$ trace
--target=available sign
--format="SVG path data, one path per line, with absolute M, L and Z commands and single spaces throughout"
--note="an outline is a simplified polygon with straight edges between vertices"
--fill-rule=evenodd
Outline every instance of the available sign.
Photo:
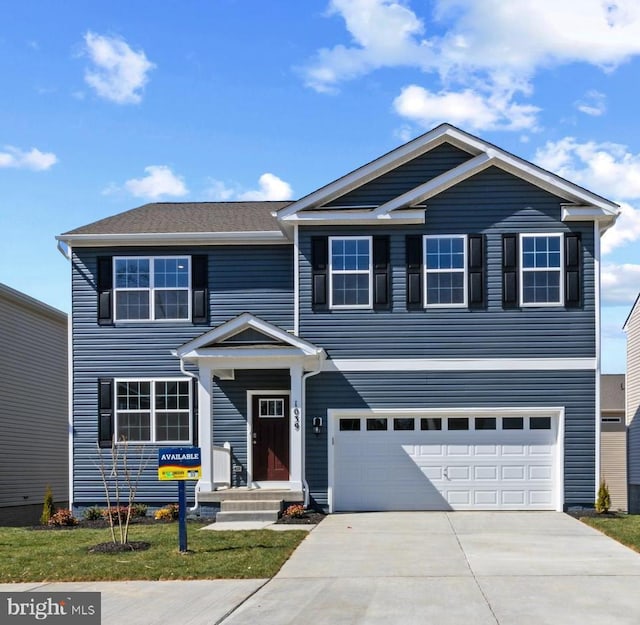
M 173 447 L 169 448 L 160 448 L 158 452 L 158 479 L 163 481 L 184 480 L 197 480 L 201 478 L 201 449 L 198 447 Z

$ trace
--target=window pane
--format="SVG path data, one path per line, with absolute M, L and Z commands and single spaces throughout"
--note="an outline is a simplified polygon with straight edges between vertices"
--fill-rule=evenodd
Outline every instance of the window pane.
M 530 430 L 551 430 L 551 417 L 530 417 Z
M 259 417 L 284 417 L 284 400 L 280 398 L 268 399 L 261 399 L 259 401 Z
M 361 429 L 360 424 L 360 419 L 354 418 L 344 418 L 339 420 L 339 427 L 340 431 L 358 431 Z
M 503 430 L 522 430 L 524 426 L 523 419 L 522 417 L 506 417 L 502 419 L 502 424 Z
M 366 429 L 370 431 L 378 431 L 387 430 L 387 418 L 366 418 Z
M 462 272 L 450 273 L 429 273 L 427 277 L 427 304 L 459 304 L 464 303 L 464 276 Z
M 149 319 L 149 291 L 116 291 L 116 319 L 123 320 L 134 320 Z
M 523 272 L 523 301 L 526 303 L 559 303 L 560 299 L 560 271 L 531 271 L 529 272 Z
M 334 274 L 332 286 L 333 288 L 333 305 L 369 305 L 369 274 Z
M 442 430 L 442 422 L 441 418 L 421 418 L 420 423 L 421 421 L 421 430 L 425 431 L 438 430 Z
M 172 381 L 155 382 L 155 390 L 156 394 L 155 401 L 155 406 L 157 410 L 166 410 L 189 409 L 189 383 L 181 381 L 180 382 Z
M 188 290 L 157 290 L 154 292 L 155 314 L 155 319 L 188 319 Z
M 395 418 L 393 421 L 394 426 L 394 430 L 399 431 L 415 430 L 415 420 L 412 418 Z
M 156 412 L 156 441 L 189 441 L 189 412 L 159 412 Z
M 149 275 L 149 259 L 144 259 L 131 258 L 129 259 L 115 259 L 115 288 L 147 288 L 150 286 Z
M 464 238 L 460 237 L 448 237 L 444 238 L 426 238 L 426 264 L 427 270 L 438 269 L 460 269 L 464 268 Z
M 122 440 L 131 441 L 151 441 L 150 418 L 150 413 L 134 413 L 122 412 L 118 414 L 118 425 L 117 438 L 120 442 Z
M 456 430 L 458 431 L 463 430 L 469 430 L 469 418 L 448 418 L 448 423 L 447 430 Z
M 154 260 L 154 286 L 157 288 L 187 288 L 189 284 L 189 265 L 188 258 L 161 258 Z
M 475 430 L 496 430 L 496 418 L 486 417 L 475 417 Z
M 118 410 L 126 410 L 130 411 L 137 410 L 150 410 L 150 382 L 118 382 L 117 387 L 117 400 L 116 404 Z

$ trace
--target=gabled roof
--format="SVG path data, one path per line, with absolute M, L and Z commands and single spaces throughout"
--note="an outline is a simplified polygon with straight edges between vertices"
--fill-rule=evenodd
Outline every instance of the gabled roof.
M 250 313 L 245 312 L 179 347 L 175 352 L 178 357 L 187 358 L 200 352 L 206 354 L 203 350 L 217 350 L 222 348 L 229 353 L 233 351 L 237 352 L 246 348 L 229 340 L 250 330 L 264 336 L 266 340 L 262 341 L 257 337 L 252 346 L 265 345 L 272 349 L 284 348 L 297 350 L 303 356 L 320 356 L 324 350 Z
M 262 238 L 267 242 L 286 241 L 272 213 L 287 206 L 292 202 L 255 201 L 251 202 L 150 203 L 86 225 L 59 235 L 57 239 L 73 245 L 107 245 L 119 242 L 130 244 L 153 244 L 168 239 L 173 243 L 177 239 L 186 242 L 206 242 L 218 240 L 229 242 L 251 240 Z
M 627 331 L 629 322 L 630 322 L 633 315 L 636 310 L 640 305 L 640 293 L 636 298 L 636 299 L 624 323 L 623 327 L 623 331 Z
M 340 218 L 338 213 L 343 213 L 345 218 L 354 219 L 353 210 L 332 209 L 321 212 L 322 207 L 340 197 L 444 143 L 448 143 L 469 153 L 469 159 L 432 179 L 369 211 L 361 211 L 355 218 L 361 220 L 396 219 L 396 211 L 403 213 L 405 220 L 410 209 L 419 205 L 435 195 L 491 166 L 496 166 L 566 200 L 568 204 L 563 211 L 563 219 L 572 219 L 571 207 L 577 208 L 581 219 L 598 219 L 603 221 L 605 226 L 614 222 L 618 212 L 618 205 L 606 199 L 449 124 L 443 124 L 281 209 L 277 213 L 278 219 L 285 222 L 326 219 L 333 222 Z

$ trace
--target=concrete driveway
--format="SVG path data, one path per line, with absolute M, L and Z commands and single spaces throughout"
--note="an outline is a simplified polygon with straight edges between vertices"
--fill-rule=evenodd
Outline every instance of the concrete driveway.
M 309 621 L 315 625 L 371 624 L 498 625 L 595 624 L 637 625 L 640 621 L 640 556 L 572 518 L 560 513 L 489 513 L 475 512 L 433 513 L 408 512 L 330 515 L 310 534 L 276 576 L 220 622 L 226 625 L 285 625 Z

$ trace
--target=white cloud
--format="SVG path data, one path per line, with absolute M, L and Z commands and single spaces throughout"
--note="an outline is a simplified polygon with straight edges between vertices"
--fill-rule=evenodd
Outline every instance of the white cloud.
M 601 279 L 602 285 L 602 300 L 604 305 L 619 305 L 626 304 L 630 305 L 634 302 L 638 292 L 638 284 L 640 284 L 640 265 L 636 264 L 603 264 Z
M 188 190 L 182 178 L 173 173 L 169 167 L 162 165 L 153 165 L 144 168 L 144 170 L 147 175 L 141 178 L 135 179 L 131 179 L 125 182 L 124 187 L 128 191 L 134 196 L 149 199 L 157 199 L 163 196 L 179 197 L 187 194 Z
M 336 92 L 341 83 L 364 75 L 381 68 L 408 67 L 436 75 L 442 84 L 439 91 L 424 90 L 429 96 L 423 106 L 428 112 L 419 116 L 418 124 L 426 125 L 424 120 L 441 117 L 431 111 L 442 109 L 449 102 L 464 110 L 458 115 L 462 121 L 470 120 L 475 129 L 535 129 L 538 108 L 514 101 L 516 94 L 531 95 L 533 77 L 539 69 L 573 63 L 587 63 L 609 71 L 640 53 L 640 4 L 633 0 L 606 3 L 600 0 L 518 0 L 516 11 L 513 3 L 502 0 L 434 0 L 432 12 L 418 15 L 406 0 L 330 0 L 327 15 L 342 17 L 351 41 L 320 49 L 302 70 L 306 85 L 320 92 Z M 595 91 L 576 105 L 583 113 L 596 115 L 604 113 L 604 99 Z M 480 103 L 480 110 L 475 116 L 469 113 L 469 102 L 474 99 Z M 405 87 L 398 99 L 406 98 L 406 90 L 418 87 L 414 84 Z M 499 108 L 495 116 L 490 109 L 497 104 Z M 413 2 L 417 8 L 428 4 Z
M 602 253 L 607 254 L 618 248 L 630 243 L 640 240 L 640 211 L 633 208 L 630 204 L 620 202 L 620 214 L 614 226 L 605 233 L 602 238 Z M 639 289 L 640 281 L 636 285 L 636 290 Z
M 600 116 L 606 112 L 606 95 L 595 90 L 589 90 L 583 98 L 575 103 L 579 111 L 591 116 Z
M 247 201 L 264 201 L 287 200 L 292 199 L 293 195 L 293 190 L 289 184 L 275 175 L 267 172 L 261 175 L 258 181 L 259 188 L 246 190 L 234 183 L 230 184 L 214 179 L 210 179 L 206 195 L 214 201 L 230 201 L 234 200 Z
M 99 96 L 120 104 L 138 103 L 142 100 L 141 92 L 148 81 L 148 73 L 156 66 L 146 58 L 144 51 L 134 51 L 122 38 L 99 35 L 88 31 L 85 36 L 86 51 L 95 67 L 85 71 L 85 80 L 96 92 Z
M 6 168 L 29 169 L 35 171 L 43 171 L 48 169 L 58 162 L 57 156 L 53 153 L 47 152 L 43 152 L 35 148 L 28 151 L 24 151 L 18 148 L 11 146 L 5 146 L 4 151 L 0 151 L 0 168 Z
M 496 93 L 488 95 L 469 89 L 458 92 L 443 91 L 435 94 L 418 85 L 410 85 L 403 88 L 400 94 L 393 102 L 394 109 L 399 115 L 427 128 L 445 121 L 473 129 L 500 129 L 518 130 L 535 128 L 537 113 L 539 109 L 531 105 L 518 104 L 512 101 L 510 95 Z

